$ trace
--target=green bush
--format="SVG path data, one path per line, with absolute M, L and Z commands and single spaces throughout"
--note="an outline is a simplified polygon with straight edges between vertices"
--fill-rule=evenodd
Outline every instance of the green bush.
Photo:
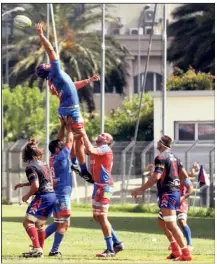
M 182 70 L 176 67 L 174 71 L 173 75 L 170 76 L 167 81 L 167 89 L 170 90 L 214 90 L 214 76 L 209 73 L 200 72 L 196 73 L 194 69 L 190 67 L 187 72 L 184 73 Z
M 145 204 L 141 203 L 139 204 L 111 204 L 109 211 L 116 212 L 132 212 L 143 213 L 158 214 L 159 210 L 159 207 L 155 204 Z M 191 207 L 188 213 L 188 216 L 193 217 L 203 217 L 214 218 L 215 216 L 215 209 L 213 208 Z M 73 203 L 72 206 L 72 208 L 76 209 L 77 208 L 87 210 L 91 210 L 91 205 L 89 204 L 79 204 Z

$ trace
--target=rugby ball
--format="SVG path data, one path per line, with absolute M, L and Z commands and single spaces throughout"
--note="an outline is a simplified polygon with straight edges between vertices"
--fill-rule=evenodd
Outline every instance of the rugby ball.
M 14 25 L 18 28 L 24 29 L 32 26 L 32 22 L 27 16 L 21 15 L 17 15 L 14 19 Z

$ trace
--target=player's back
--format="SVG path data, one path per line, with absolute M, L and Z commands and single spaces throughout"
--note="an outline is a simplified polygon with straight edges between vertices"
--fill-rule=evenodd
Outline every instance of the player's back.
M 170 150 L 167 150 L 157 156 L 155 162 L 156 163 L 160 163 L 157 165 L 163 167 L 163 173 L 160 180 L 158 180 L 157 184 L 159 193 L 166 192 L 179 191 L 180 189 L 179 169 L 183 167 L 180 161 Z
M 34 194 L 42 194 L 52 192 L 54 192 L 52 182 L 52 178 L 49 172 L 49 169 L 46 163 L 42 161 L 38 160 L 33 160 L 27 165 L 25 171 L 29 182 L 31 182 L 35 180 L 36 179 L 38 179 L 39 183 L 39 187 L 37 192 Z
M 90 163 L 91 171 L 94 182 L 104 184 L 108 184 L 112 185 L 113 183 L 113 179 L 111 174 L 113 163 L 113 154 L 111 148 L 107 145 L 103 145 L 99 147 L 97 147 L 98 154 L 91 154 L 90 157 Z
M 69 75 L 60 69 L 59 61 L 57 60 L 56 60 L 51 62 L 51 70 L 49 75 L 49 79 L 53 85 L 52 89 L 56 89 L 58 97 L 59 97 L 60 101 L 60 107 L 67 107 L 75 105 L 79 105 L 79 100 L 78 96 L 77 91 L 73 82 Z
M 56 155 L 52 155 L 50 158 L 50 167 L 52 171 L 53 169 L 54 175 L 54 179 L 55 193 L 61 195 L 70 195 L 72 190 L 72 180 L 70 168 L 70 160 L 69 162 L 70 149 L 66 147 L 65 147 Z

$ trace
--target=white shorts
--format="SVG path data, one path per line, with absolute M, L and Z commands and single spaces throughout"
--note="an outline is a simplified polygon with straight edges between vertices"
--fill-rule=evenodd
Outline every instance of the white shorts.
M 180 220 L 187 220 L 187 214 L 185 213 L 180 213 L 178 214 L 177 212 L 177 219 Z

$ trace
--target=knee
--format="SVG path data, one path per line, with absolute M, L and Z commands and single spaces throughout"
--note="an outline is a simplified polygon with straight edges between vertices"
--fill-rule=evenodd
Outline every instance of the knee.
M 99 222 L 102 223 L 102 224 L 107 222 L 107 215 L 103 214 L 102 214 L 98 216 Z
M 94 214 L 93 213 L 93 218 L 96 222 L 100 222 L 99 221 L 98 215 Z
M 31 221 L 26 218 L 25 218 L 23 222 L 23 226 L 25 229 L 30 225 L 35 225 L 35 223 Z
M 57 224 L 57 232 L 62 234 L 66 232 L 68 228 L 68 223 L 60 223 L 62 224 Z

